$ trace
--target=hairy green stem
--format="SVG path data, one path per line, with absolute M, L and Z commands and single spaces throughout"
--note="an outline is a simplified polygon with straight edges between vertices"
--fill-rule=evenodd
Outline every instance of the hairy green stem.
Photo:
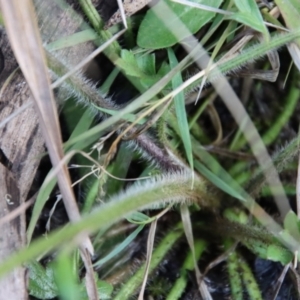
M 92 233 L 99 229 L 113 224 L 136 210 L 148 208 L 155 206 L 160 207 L 168 202 L 176 203 L 180 203 L 188 201 L 196 201 L 202 206 L 206 206 L 210 208 L 215 208 L 219 206 L 218 199 L 208 195 L 204 181 L 195 176 L 194 188 L 192 191 L 191 187 L 193 180 L 192 174 L 180 173 L 178 172 L 167 176 L 161 176 L 151 180 L 144 182 L 138 186 L 132 186 L 124 193 L 114 197 L 107 203 L 103 205 L 92 213 L 85 217 L 80 221 L 67 226 L 59 231 L 55 231 L 49 235 L 46 240 L 44 237 L 32 242 L 28 248 L 23 249 L 7 258 L 0 266 L 0 276 L 2 276 L 16 267 L 19 266 L 27 261 L 54 250 L 56 248 L 60 247 L 65 243 L 69 243 L 82 232 Z

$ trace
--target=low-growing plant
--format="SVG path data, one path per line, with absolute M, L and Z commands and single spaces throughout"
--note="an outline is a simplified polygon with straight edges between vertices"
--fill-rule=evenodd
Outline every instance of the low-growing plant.
M 280 0 L 271 4 L 266 1 L 245 0 L 241 1 L 204 1 L 162 0 L 155 4 L 145 1 L 150 7 L 134 14 L 134 5 L 141 9 L 141 1 L 119 1 L 119 11 L 106 23 L 91 0 L 80 0 L 76 11 L 65 1 L 59 0 L 53 5 L 63 16 L 68 13 L 77 25 L 77 31 L 65 37 L 55 37 L 55 30 L 58 25 L 46 20 L 42 1 L 34 1 L 44 45 L 43 49 L 52 81 L 48 90 L 53 89 L 56 101 L 66 119 L 66 125 L 71 133 L 64 145 L 65 156 L 63 162 L 54 165 L 39 190 L 28 224 L 27 235 L 28 247 L 14 253 L 0 264 L 0 276 L 4 276 L 14 268 L 23 264 L 29 269 L 29 294 L 39 299 L 94 299 L 96 293 L 100 299 L 144 299 L 146 294 L 157 299 L 183 299 L 189 292 L 189 272 L 194 272 L 198 298 L 213 299 L 214 295 L 206 273 L 220 263 L 225 263 L 230 287 L 229 296 L 234 299 L 264 299 L 265 294 L 251 265 L 253 257 L 280 263 L 299 280 L 296 263 L 299 259 L 299 202 L 296 213 L 292 211 L 287 195 L 299 193 L 295 182 L 282 183 L 278 177 L 296 170 L 295 158 L 299 155 L 299 138 L 297 133 L 287 141 L 280 136 L 287 124 L 292 128 L 292 121 L 299 107 L 299 72 L 294 66 L 288 77 L 283 102 L 269 104 L 271 120 L 255 115 L 256 110 L 250 89 L 244 92 L 244 105 L 227 82 L 246 84 L 250 78 L 253 89 L 264 91 L 265 81 L 274 81 L 281 76 L 278 49 L 288 47 L 295 65 L 299 67 L 300 18 L 300 8 L 296 1 L 290 0 L 285 7 Z M 37 239 L 32 239 L 38 221 L 47 202 L 57 183 L 62 184 L 59 171 L 62 165 L 72 159 L 69 166 L 77 169 L 80 179 L 71 186 L 80 185 L 84 192 L 78 202 L 82 217 Z M 94 84 L 81 69 L 101 52 L 113 63 L 110 73 Z M 76 48 L 92 41 L 99 48 L 81 63 L 74 65 L 68 59 L 66 47 Z M 160 277 L 158 271 L 172 251 L 181 257 L 175 280 Z M 129 102 L 120 104 L 117 87 L 120 74 L 127 80 L 126 87 L 135 90 Z M 131 261 L 134 256 L 128 249 L 146 240 L 143 259 L 136 263 Z M 88 245 L 87 233 L 94 249 L 91 266 L 84 259 L 84 245 Z M 215 263 L 203 263 L 206 252 L 214 253 Z M 179 243 L 183 244 L 184 235 L 187 241 L 184 254 L 175 249 Z M 300 294 L 295 284 L 289 299 L 296 299 Z M 271 292 L 274 300 L 280 289 L 281 281 Z M 5 25 L 8 29 L 11 21 L 6 19 L 7 10 L 3 10 Z M 46 26 L 50 27 L 50 37 L 42 33 Z M 275 201 L 270 205 L 265 194 L 274 197 Z M 267 153 L 277 149 L 272 158 Z M 52 211 L 47 222 L 52 223 Z M 124 25 L 126 30 L 118 33 Z M 147 239 L 140 237 L 147 234 Z

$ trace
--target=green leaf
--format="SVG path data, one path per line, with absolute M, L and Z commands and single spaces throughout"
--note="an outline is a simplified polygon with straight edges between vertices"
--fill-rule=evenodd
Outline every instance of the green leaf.
M 113 286 L 110 284 L 104 281 L 98 279 L 97 274 L 96 277 L 96 284 L 98 296 L 98 299 L 105 300 L 112 299 L 111 296 L 111 295 L 113 291 Z M 81 288 L 80 299 L 84 300 L 88 300 L 90 299 L 87 294 L 85 280 L 85 278 L 82 284 L 81 283 Z
M 144 72 L 149 75 L 156 75 L 155 59 L 155 55 L 153 54 L 149 54 L 151 55 L 142 55 L 138 57 L 137 58 L 137 63 L 139 68 Z
M 276 244 L 268 244 L 263 242 L 259 240 L 256 240 L 251 238 L 246 241 L 243 241 L 243 243 L 247 248 L 260 257 L 264 259 L 268 259 L 276 262 L 280 262 L 285 265 L 286 264 L 290 262 L 293 258 L 293 256 L 292 252 L 280 245 Z
M 189 164 L 192 170 L 194 169 L 193 156 L 192 147 L 189 128 L 185 106 L 184 92 L 179 92 L 174 98 L 175 109 L 179 127 L 181 137 Z M 172 86 L 174 90 L 183 83 L 181 73 L 174 74 L 172 81 Z M 168 55 L 171 68 L 175 68 L 178 62 L 173 50 L 170 48 L 168 48 Z
M 267 249 L 267 259 L 277 262 L 281 262 L 284 265 L 288 264 L 293 258 L 293 254 L 287 249 L 283 247 L 278 245 L 272 244 L 273 245 L 269 245 Z
M 101 280 L 97 280 L 96 284 L 97 286 L 97 288 L 99 299 L 105 300 L 107 299 L 111 299 L 111 295 L 113 291 L 113 286 L 110 284 L 106 282 Z
M 140 225 L 122 242 L 116 247 L 111 251 L 110 250 L 109 254 L 95 263 L 94 266 L 98 267 L 101 266 L 108 261 L 117 255 L 122 251 L 135 239 L 138 234 L 144 227 L 144 225 Z
M 126 219 L 130 222 L 136 224 L 148 224 L 148 223 L 152 222 L 153 218 L 148 217 L 148 216 L 143 213 L 139 212 L 135 212 L 129 215 Z
M 297 216 L 293 211 L 289 211 L 289 213 L 285 216 L 284 223 L 284 229 L 288 231 L 289 234 L 293 236 L 296 240 L 300 241 L 299 223 L 299 220 Z
M 116 61 L 117 66 L 121 68 L 129 76 L 138 77 L 142 85 L 146 88 L 148 88 L 158 81 L 161 77 L 156 74 L 155 58 L 155 54 L 137 56 L 131 51 L 125 50 L 121 50 L 121 58 Z
M 28 227 L 27 232 L 27 240 L 28 244 L 31 241 L 32 235 L 43 208 L 55 186 L 57 182 L 57 178 L 54 176 L 51 180 L 47 180 L 51 177 L 51 172 L 49 172 L 39 191 L 33 210 Z M 78 122 L 70 137 L 70 139 L 74 138 L 79 135 L 87 131 L 93 122 L 93 118 L 91 118 L 90 110 L 86 108 L 86 110 Z M 83 145 L 80 142 L 75 144 L 68 148 L 69 150 L 76 149 L 80 149 L 80 145 Z
M 79 300 L 83 298 L 80 295 L 80 291 L 81 289 L 79 285 L 79 281 L 77 277 L 77 270 L 73 268 L 72 256 L 68 253 L 62 251 L 56 258 L 53 264 L 54 276 L 55 281 L 58 289 L 59 298 L 62 300 Z
M 27 242 L 30 243 L 34 229 L 39 218 L 42 210 L 45 204 L 49 198 L 51 193 L 55 186 L 57 182 L 57 177 L 55 177 L 50 180 L 47 180 L 51 177 L 51 172 L 49 172 L 39 191 L 36 201 L 34 205 L 32 214 L 27 231 Z
M 239 11 L 228 17 L 230 19 L 234 20 L 252 28 L 262 33 L 266 36 L 267 36 L 268 32 L 264 23 L 263 19 L 256 3 L 255 0 L 235 0 L 235 4 Z
M 263 26 L 255 20 L 251 14 L 247 13 L 237 12 L 239 13 L 235 13 L 229 17 L 230 19 L 241 23 L 254 29 L 255 30 L 263 33 L 265 30 L 264 26 Z
M 39 299 L 51 299 L 57 296 L 58 292 L 54 279 L 54 273 L 52 268 L 48 266 L 45 268 L 39 263 L 36 261 L 31 261 L 27 266 L 29 273 L 29 294 Z
M 90 29 L 85 29 L 87 30 L 80 31 L 68 36 L 63 37 L 55 41 L 50 43 L 46 46 L 49 51 L 52 51 L 61 49 L 74 46 L 80 44 L 80 43 L 84 43 L 88 41 L 99 39 L 99 37 L 94 30 Z
M 247 224 L 248 220 L 248 216 L 247 215 L 244 211 L 237 209 L 231 208 L 227 208 L 223 213 L 224 217 L 233 222 L 237 222 L 243 224 Z
M 256 0 L 235 0 L 235 4 L 239 11 L 239 12 L 235 13 L 228 17 L 230 19 L 234 20 L 252 28 L 255 30 L 260 32 L 264 34 L 267 39 L 268 37 L 268 32 L 259 9 L 255 1 Z
M 225 178 L 220 178 L 219 174 L 217 175 L 212 172 L 201 163 L 199 161 L 195 161 L 195 168 L 211 182 L 216 186 L 231 196 L 240 200 L 244 202 L 248 200 L 241 194 L 239 190 L 236 189 L 236 184 L 233 179 L 229 178 L 227 183 L 224 179 Z M 226 173 L 222 172 L 224 173 L 221 175 L 228 177 Z
M 175 3 L 170 0 L 161 1 L 148 11 L 140 26 L 138 33 L 137 43 L 140 47 L 150 49 L 157 49 L 169 47 L 175 44 L 179 41 L 196 32 L 207 23 L 215 16 L 215 13 L 194 8 L 177 3 Z M 195 0 L 191 2 L 199 3 L 213 7 L 218 8 L 223 0 Z M 167 4 L 174 13 L 175 14 L 166 14 L 165 20 L 161 20 L 154 11 L 159 10 L 165 11 L 163 7 Z M 180 29 L 181 24 L 178 24 L 178 19 L 185 25 L 188 30 L 188 33 L 186 30 L 178 31 L 180 37 L 179 39 L 173 35 L 169 28 L 176 28 Z
M 112 116 L 116 115 L 120 112 L 119 111 L 108 109 L 104 109 L 106 108 L 99 107 L 93 104 L 94 107 L 103 112 Z M 122 117 L 123 120 L 134 123 L 136 119 L 136 115 L 129 113 L 122 116 Z M 140 124 L 144 124 L 146 121 L 145 117 L 138 122 L 136 123 Z
M 117 59 L 116 63 L 122 70 L 126 72 L 127 75 L 137 77 L 143 77 L 144 75 L 140 69 L 138 65 L 137 61 L 134 55 L 131 51 L 126 50 L 122 50 L 121 53 L 121 59 Z
M 288 28 L 292 30 L 296 30 L 299 28 L 300 24 L 300 4 L 299 0 L 276 0 L 274 1 L 278 7 L 283 18 Z M 297 39 L 297 44 L 299 48 L 300 46 L 300 39 Z

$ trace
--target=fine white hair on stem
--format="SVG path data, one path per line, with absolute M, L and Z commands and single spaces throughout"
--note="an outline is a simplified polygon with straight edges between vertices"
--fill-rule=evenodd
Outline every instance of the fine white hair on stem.
M 143 181 L 139 181 L 132 185 L 126 190 L 110 199 L 109 202 L 117 202 L 128 198 L 133 199 L 139 199 L 144 198 L 144 202 L 147 198 L 152 205 L 146 205 L 141 209 L 160 208 L 170 204 L 197 203 L 202 207 L 209 207 L 210 209 L 214 209 L 218 208 L 220 204 L 217 198 L 213 196 L 207 187 L 204 179 L 198 177 L 194 178 L 191 172 L 183 171 L 178 172 L 170 172 L 166 174 L 154 177 L 148 180 Z M 191 188 L 191 184 L 194 179 L 195 183 L 193 189 Z

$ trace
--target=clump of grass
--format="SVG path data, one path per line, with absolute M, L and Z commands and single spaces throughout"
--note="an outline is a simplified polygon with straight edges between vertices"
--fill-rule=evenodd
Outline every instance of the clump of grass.
M 281 7 L 281 1 L 275 1 L 286 22 L 279 25 L 273 11 L 266 7 L 260 8 L 254 0 L 236 1 L 203 1 L 201 8 L 190 7 L 188 1 L 162 1 L 136 16 L 130 16 L 126 37 L 119 44 L 115 34 L 123 26 L 118 24 L 106 29 L 103 19 L 90 0 L 81 0 L 79 4 L 84 14 L 78 14 L 62 0 L 58 6 L 65 13 L 70 13 L 81 25 L 80 42 L 93 41 L 99 48 L 96 53 L 102 52 L 116 67 L 100 87 L 86 78 L 83 73 L 71 71 L 62 54 L 54 51 L 63 47 L 63 38 L 46 45 L 47 64 L 53 81 L 64 79 L 54 94 L 59 105 L 66 114 L 67 108 L 63 104 L 68 96 L 74 114 L 82 115 L 78 121 L 68 116 L 68 125 L 72 132 L 64 147 L 67 160 L 76 153 L 84 196 L 81 200 L 83 216 L 79 216 L 78 205 L 70 213 L 71 184 L 67 182 L 68 174 L 66 169 L 62 172 L 63 153 L 52 146 L 63 147 L 55 118 L 50 122 L 54 137 L 48 147 L 55 172 L 48 176 L 40 190 L 29 221 L 28 233 L 29 247 L 14 253 L 0 265 L 0 275 L 4 275 L 21 264 L 28 264 L 30 271 L 30 293 L 41 299 L 57 296 L 63 299 L 96 299 L 129 299 L 140 291 L 139 299 L 154 290 L 145 284 L 147 278 L 155 278 L 154 272 L 175 247 L 184 234 L 187 239 L 185 261 L 180 263 L 181 271 L 173 287 L 164 293 L 167 299 L 180 299 L 187 291 L 188 282 L 187 269 L 195 272 L 197 293 L 206 299 L 213 299 L 205 273 L 203 277 L 198 265 L 204 251 L 217 252 L 214 245 L 231 249 L 232 245 L 238 244 L 224 259 L 227 266 L 232 299 L 243 299 L 245 293 L 251 300 L 264 298 L 245 254 L 246 247 L 254 256 L 287 264 L 299 258 L 299 222 L 296 215 L 287 214 L 290 208 L 278 175 L 287 169 L 298 154 L 298 136 L 286 143 L 280 136 L 286 124 L 293 120 L 294 111 L 298 109 L 299 89 L 297 85 L 298 71 L 294 70 L 286 88 L 286 104 L 279 113 L 275 105 L 269 109 L 278 114 L 270 128 L 266 128 L 266 123 L 254 113 L 259 105 L 252 100 L 244 107 L 230 86 L 224 75 L 235 74 L 240 85 L 246 72 L 250 77 L 274 81 L 278 77 L 279 64 L 278 48 L 294 45 L 293 59 L 297 58 L 299 31 L 294 18 L 292 23 L 286 21 L 289 12 Z M 44 206 L 56 183 L 56 176 L 71 223 L 32 242 L 31 237 Z M 128 103 L 117 105 L 112 89 L 119 70 L 139 95 Z M 148 238 L 146 261 L 137 267 L 130 263 L 125 252 L 139 242 L 148 224 L 152 224 Z M 277 223 L 264 209 L 264 199 L 259 195 L 265 183 L 269 183 L 272 196 L 280 200 L 275 203 L 282 219 Z M 185 104 L 186 98 L 195 90 L 199 92 L 196 116 L 193 106 Z M 166 234 L 161 234 L 161 241 L 155 242 L 156 224 L 166 222 L 169 228 Z M 37 260 L 54 251 L 53 266 L 49 264 L 44 268 Z M 267 152 L 284 144 L 288 145 L 271 158 Z M 273 70 L 254 70 L 252 65 L 260 66 L 262 61 Z M 126 275 L 135 270 L 131 278 L 118 277 L 121 268 L 127 270 Z M 268 28 L 263 17 L 272 22 L 277 31 L 288 30 L 276 33 Z M 213 88 L 220 94 L 230 114 L 213 94 Z M 255 157 L 259 165 L 238 159 L 242 157 Z M 125 238 L 121 229 L 124 224 L 133 231 Z M 45 131 L 49 125 L 46 110 L 42 115 Z M 72 34 L 68 38 L 68 45 L 78 46 Z M 133 10 L 120 6 L 121 15 Z M 91 254 L 95 248 L 95 259 L 85 252 L 87 247 Z M 32 85 L 36 98 L 40 88 Z M 6 28 L 11 28 L 4 10 Z M 229 51 L 225 50 L 236 39 L 236 44 Z M 45 61 L 36 64 L 45 71 Z M 47 89 L 51 100 L 51 86 L 48 80 Z M 291 7 L 299 13 L 299 7 L 291 2 Z M 217 139 L 213 138 L 211 127 L 217 132 Z M 201 237 L 193 237 L 198 230 L 203 233 Z M 252 43 L 253 37 L 258 37 L 259 43 Z M 19 59 L 22 72 L 26 69 Z M 253 91 L 259 84 L 252 82 Z M 204 220 L 192 222 L 200 216 Z M 270 63 L 263 61 L 267 55 Z M 69 289 L 78 293 L 66 293 Z M 114 284 L 108 282 L 112 276 Z M 256 94 L 249 91 L 251 98 Z M 96 115 L 98 122 L 92 122 Z M 116 227 L 121 231 L 114 233 Z M 83 288 L 86 281 L 87 291 Z

